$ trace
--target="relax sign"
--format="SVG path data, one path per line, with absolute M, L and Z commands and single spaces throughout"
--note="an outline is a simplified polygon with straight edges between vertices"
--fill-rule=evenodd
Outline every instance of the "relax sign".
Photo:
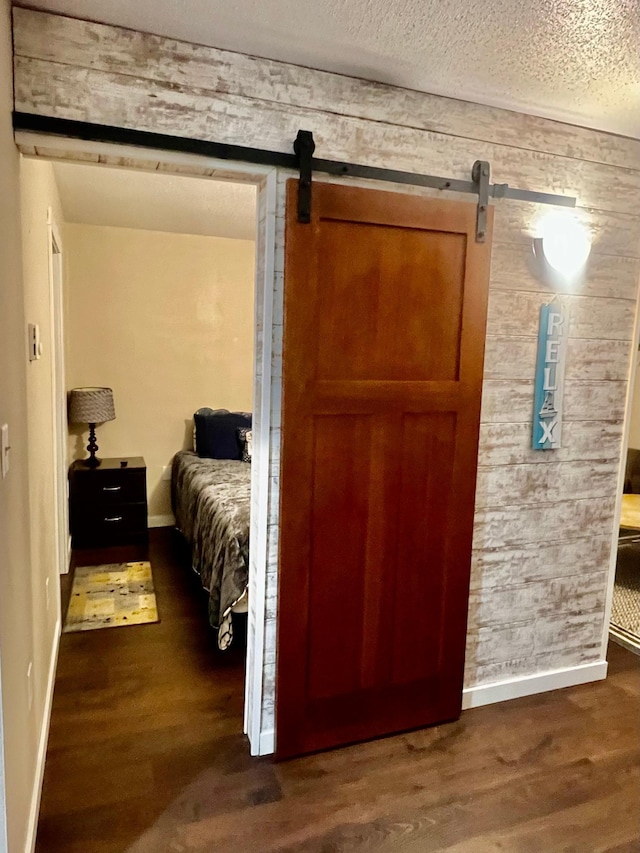
M 561 448 L 564 371 L 568 330 L 568 310 L 563 306 L 551 303 L 541 307 L 535 385 L 533 431 L 532 445 L 534 450 L 544 450 Z

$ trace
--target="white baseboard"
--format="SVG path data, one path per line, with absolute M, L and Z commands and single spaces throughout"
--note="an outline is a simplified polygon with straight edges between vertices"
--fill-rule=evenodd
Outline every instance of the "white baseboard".
M 275 751 L 275 729 L 270 729 L 260 733 L 259 748 L 257 753 L 251 753 L 263 756 L 273 754 Z
M 607 661 L 603 660 L 577 666 L 550 671 L 538 674 L 520 677 L 469 688 L 463 689 L 463 710 L 535 694 L 595 681 L 605 679 L 607 674 Z
M 462 706 L 464 710 L 563 688 L 606 679 L 608 664 L 606 660 L 555 670 L 539 674 L 510 679 L 499 682 L 464 689 Z M 275 750 L 275 730 L 261 731 L 258 752 L 254 753 L 262 756 L 272 754 Z
M 463 689 L 463 710 L 468 710 L 473 708 L 563 688 L 605 679 L 607 674 L 608 662 L 604 660 L 543 673 L 515 678 L 476 687 Z M 258 752 L 253 753 L 262 756 L 272 754 L 275 750 L 275 730 L 261 731 Z
M 148 517 L 148 528 L 169 527 L 175 526 L 175 518 L 173 514 L 166 514 L 162 515 L 152 515 Z
M 37 756 L 36 770 L 32 794 L 25 848 L 25 853 L 34 853 L 35 847 L 39 813 L 44 774 L 53 698 L 61 629 L 61 619 L 56 624 L 54 641 L 52 646 L 48 680 L 40 737 Z

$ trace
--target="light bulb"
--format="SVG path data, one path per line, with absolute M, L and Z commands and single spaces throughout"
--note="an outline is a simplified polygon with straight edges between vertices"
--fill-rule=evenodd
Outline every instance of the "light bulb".
M 585 265 L 591 250 L 591 239 L 585 227 L 571 212 L 558 210 L 548 213 L 540 223 L 540 234 L 542 241 L 542 248 L 547 263 L 555 270 L 567 278 L 575 276 Z

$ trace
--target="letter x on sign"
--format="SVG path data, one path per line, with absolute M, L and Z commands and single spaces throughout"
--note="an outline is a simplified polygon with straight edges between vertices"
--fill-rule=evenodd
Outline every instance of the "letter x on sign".
M 557 420 L 553 419 L 555 420 L 546 423 L 540 420 L 539 423 L 543 431 L 543 433 L 539 441 L 540 444 L 544 444 L 546 441 L 550 441 L 552 444 L 555 440 L 553 434 L 553 430 L 557 423 Z

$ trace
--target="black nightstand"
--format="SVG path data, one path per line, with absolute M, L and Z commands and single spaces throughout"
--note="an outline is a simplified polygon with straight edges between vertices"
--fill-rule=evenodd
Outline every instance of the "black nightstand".
M 143 457 L 104 458 L 97 468 L 88 467 L 81 461 L 75 461 L 70 468 L 70 520 L 73 547 L 102 547 L 146 542 L 148 535 L 147 522 L 146 467 Z

